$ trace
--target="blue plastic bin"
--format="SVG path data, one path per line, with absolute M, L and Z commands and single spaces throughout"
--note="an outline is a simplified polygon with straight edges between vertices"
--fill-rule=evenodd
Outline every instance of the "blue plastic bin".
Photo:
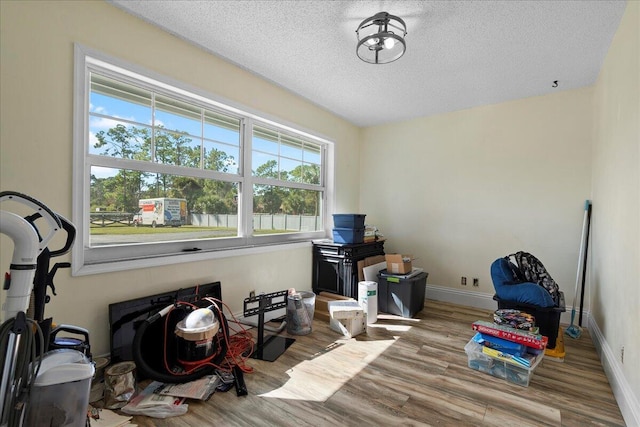
M 334 226 L 336 228 L 364 229 L 365 220 L 365 214 L 333 214 Z
M 333 239 L 334 243 L 339 243 L 343 244 L 348 243 L 364 243 L 364 235 L 365 229 L 363 228 L 358 229 L 348 228 L 333 228 Z

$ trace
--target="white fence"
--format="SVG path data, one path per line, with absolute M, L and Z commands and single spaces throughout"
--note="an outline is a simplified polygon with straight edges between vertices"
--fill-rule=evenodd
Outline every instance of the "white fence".
M 299 231 L 314 231 L 322 228 L 322 218 L 318 216 L 295 215 L 279 214 L 253 214 L 253 224 L 254 230 L 276 230 Z M 238 228 L 238 215 L 228 214 L 190 214 L 190 224 L 194 226 L 207 227 L 213 227 Z

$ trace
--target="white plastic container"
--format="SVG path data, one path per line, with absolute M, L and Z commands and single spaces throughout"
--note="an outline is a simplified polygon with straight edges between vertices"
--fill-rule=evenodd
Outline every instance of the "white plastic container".
M 363 308 L 366 319 L 366 323 L 369 324 L 376 323 L 378 311 L 378 302 L 377 295 L 378 283 L 374 281 L 362 281 L 358 283 L 358 302 Z
M 52 350 L 44 355 L 40 369 L 33 385 L 24 426 L 47 426 L 52 425 L 70 427 L 85 427 L 92 378 L 95 371 L 94 366 L 82 352 L 69 349 Z

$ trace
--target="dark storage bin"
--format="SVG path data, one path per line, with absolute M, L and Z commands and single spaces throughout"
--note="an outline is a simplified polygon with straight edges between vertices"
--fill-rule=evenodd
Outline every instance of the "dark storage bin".
M 336 228 L 364 229 L 365 219 L 366 214 L 333 214 L 334 226 Z
M 422 310 L 424 306 L 426 289 L 426 280 L 429 273 L 423 272 L 407 279 L 396 276 L 388 276 L 385 268 L 378 273 L 378 307 L 380 312 L 384 312 L 408 318 L 414 316 Z
M 496 294 L 493 299 L 498 302 L 498 309 L 515 309 L 525 312 L 534 316 L 536 325 L 539 329 L 540 334 L 548 337 L 547 349 L 555 349 L 557 337 L 558 336 L 561 313 L 566 311 L 564 293 L 560 291 L 559 305 L 556 307 L 541 307 L 529 304 L 500 299 Z
M 355 244 L 364 242 L 364 228 L 357 229 L 347 228 L 333 228 L 333 239 L 334 243 L 349 244 Z

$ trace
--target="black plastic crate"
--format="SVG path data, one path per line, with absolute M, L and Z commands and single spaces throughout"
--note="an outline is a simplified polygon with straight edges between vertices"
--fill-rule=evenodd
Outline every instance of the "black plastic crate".
M 555 307 L 541 307 L 529 304 L 506 300 L 502 300 L 495 294 L 493 298 L 498 304 L 498 309 L 513 309 L 525 312 L 534 316 L 536 325 L 539 327 L 539 334 L 548 337 L 547 349 L 555 349 L 559 328 L 561 313 L 566 311 L 564 293 L 560 291 L 559 305 Z
M 422 272 L 412 277 L 406 279 L 396 276 L 390 276 L 386 274 L 386 269 L 382 269 L 378 275 L 378 305 L 379 311 L 401 316 L 407 318 L 413 317 L 423 309 L 425 301 L 427 273 Z

